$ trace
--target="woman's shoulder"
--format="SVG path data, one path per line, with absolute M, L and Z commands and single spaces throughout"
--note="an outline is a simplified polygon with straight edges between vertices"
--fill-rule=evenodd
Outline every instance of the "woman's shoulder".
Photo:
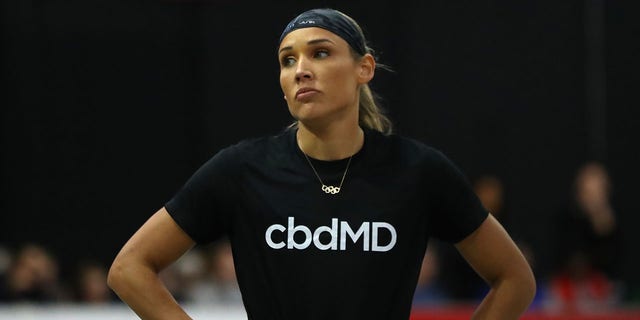
M 448 160 L 442 151 L 426 142 L 410 136 L 392 133 L 388 135 L 378 134 L 377 139 L 382 148 L 376 148 L 383 150 L 389 154 L 394 156 L 401 160 L 414 162 L 415 161 L 423 163 L 435 163 Z
M 278 132 L 257 136 L 244 138 L 233 143 L 219 150 L 216 156 L 232 157 L 236 160 L 261 158 L 276 154 L 280 154 L 287 149 L 291 134 L 290 130 L 285 129 Z

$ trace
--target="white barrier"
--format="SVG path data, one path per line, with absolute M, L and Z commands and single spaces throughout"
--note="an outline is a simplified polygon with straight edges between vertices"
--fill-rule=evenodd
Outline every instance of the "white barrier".
M 62 305 L 54 304 L 50 305 L 26 304 L 19 304 L 15 305 L 0 305 L 0 320 L 126 320 L 139 319 L 136 314 L 123 304 L 118 304 L 102 306 L 68 305 Z M 226 306 L 222 305 L 206 306 L 184 305 L 185 310 L 195 319 L 200 320 L 247 320 L 246 311 L 240 306 Z

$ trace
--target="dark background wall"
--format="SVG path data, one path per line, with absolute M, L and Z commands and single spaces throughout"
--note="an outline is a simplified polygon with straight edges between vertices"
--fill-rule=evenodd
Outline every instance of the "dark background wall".
M 246 137 L 275 133 L 291 121 L 278 84 L 277 40 L 285 24 L 298 13 L 311 7 L 330 6 L 347 12 L 361 23 L 381 62 L 391 66 L 395 72 L 380 71 L 372 84 L 401 134 L 410 135 L 442 150 L 472 178 L 484 173 L 495 173 L 504 180 L 509 209 L 514 221 L 510 231 L 533 246 L 538 274 L 547 275 L 554 244 L 547 231 L 556 211 L 568 201 L 572 178 L 578 166 L 591 158 L 603 161 L 611 171 L 620 222 L 628 244 L 625 249 L 625 281 L 639 283 L 640 264 L 634 245 L 640 243 L 637 193 L 639 173 L 637 96 L 632 93 L 637 86 L 632 67 L 638 63 L 637 18 L 619 1 L 468 1 L 381 1 L 375 5 L 369 1 L 280 1 L 271 5 L 236 1 L 2 1 L 1 65 L 2 75 L 0 156 L 0 244 L 15 246 L 28 241 L 40 242 L 56 253 L 64 267 L 90 256 L 108 264 L 130 235 L 177 190 L 196 168 L 219 149 Z

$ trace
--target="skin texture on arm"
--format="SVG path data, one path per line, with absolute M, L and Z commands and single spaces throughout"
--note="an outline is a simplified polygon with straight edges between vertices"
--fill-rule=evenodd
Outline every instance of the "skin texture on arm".
M 490 215 L 479 228 L 466 238 L 455 245 L 462 255 L 472 267 L 490 286 L 490 291 L 478 307 L 472 318 L 477 320 L 484 319 L 518 319 L 526 310 L 534 298 L 536 287 L 534 276 L 528 263 L 517 246 L 497 220 Z
M 177 259 L 195 245 L 196 243 L 176 224 L 164 207 L 146 221 L 143 225 L 126 243 L 116 257 L 109 271 L 108 284 L 125 303 L 143 319 L 191 319 L 182 309 L 158 277 L 158 273 Z

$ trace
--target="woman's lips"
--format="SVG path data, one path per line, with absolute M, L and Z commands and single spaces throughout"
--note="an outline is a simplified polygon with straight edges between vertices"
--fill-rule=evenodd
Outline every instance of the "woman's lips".
M 295 96 L 297 100 L 308 100 L 320 92 L 316 90 L 311 88 L 301 88 L 296 92 L 296 96 Z

